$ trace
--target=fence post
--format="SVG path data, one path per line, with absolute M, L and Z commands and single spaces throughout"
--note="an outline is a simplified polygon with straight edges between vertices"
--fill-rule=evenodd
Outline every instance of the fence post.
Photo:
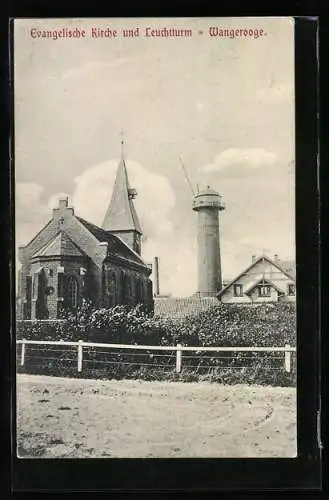
M 176 357 L 176 373 L 180 373 L 181 372 L 182 360 L 182 348 L 181 344 L 177 344 Z
M 21 354 L 20 365 L 23 366 L 24 366 L 25 358 L 25 347 L 26 349 L 25 339 L 23 339 L 21 346 Z
M 84 341 L 80 340 L 77 342 L 79 343 L 78 348 L 78 372 L 80 372 L 82 371 L 83 353 L 83 342 Z
M 291 352 L 286 350 L 285 353 L 285 371 L 289 373 L 291 372 Z M 289 344 L 285 344 L 285 348 L 288 349 L 290 348 L 290 346 Z

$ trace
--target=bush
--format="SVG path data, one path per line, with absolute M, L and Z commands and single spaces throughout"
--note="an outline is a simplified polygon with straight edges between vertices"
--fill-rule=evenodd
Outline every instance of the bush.
M 161 346 L 181 344 L 185 346 L 211 346 L 242 347 L 283 346 L 287 343 L 293 346 L 296 344 L 296 327 L 295 304 L 266 304 L 259 306 L 243 306 L 220 304 L 206 311 L 180 319 L 163 318 L 150 315 L 144 312 L 140 306 L 130 309 L 122 305 L 109 309 L 96 310 L 90 303 L 86 302 L 75 313 L 67 314 L 63 321 L 37 321 L 17 323 L 17 338 L 31 340 L 61 340 L 140 345 L 157 345 Z M 209 380 L 225 383 L 268 383 L 272 385 L 290 385 L 295 383 L 295 371 L 291 374 L 284 372 L 284 353 L 269 353 L 239 352 L 232 357 L 232 353 L 206 353 L 201 351 L 189 357 L 183 353 L 183 372 L 177 376 L 179 380 L 199 380 L 203 377 Z M 99 372 L 107 377 L 155 379 L 171 379 L 170 373 L 174 373 L 175 361 L 174 356 L 135 350 L 126 351 L 90 349 L 84 349 L 84 357 L 86 368 L 84 375 L 89 371 L 95 378 Z M 42 346 L 35 349 L 36 355 L 47 373 L 65 372 L 65 356 L 58 348 L 46 356 Z M 69 371 L 76 372 L 76 362 L 72 361 Z M 35 364 L 34 370 L 40 370 Z
M 296 329 L 295 304 L 285 304 L 269 304 L 258 306 L 244 306 L 221 304 L 207 311 L 204 311 L 195 316 L 187 318 L 185 326 L 188 331 L 196 332 L 200 345 L 205 346 L 271 346 L 275 345 L 282 346 L 286 343 L 295 344 L 296 340 Z
M 221 304 L 206 311 L 181 319 L 175 319 L 152 316 L 144 312 L 140 306 L 130 309 L 126 306 L 117 306 L 111 309 L 103 309 L 97 310 L 89 303 L 85 302 L 74 314 L 70 314 L 62 321 L 23 321 L 17 323 L 17 338 L 41 340 L 68 340 L 75 341 L 79 340 L 112 343 L 158 345 L 173 345 L 178 344 L 194 346 L 283 346 L 286 342 L 294 346 L 296 342 L 296 329 L 295 304 L 283 304 L 255 306 L 241 306 Z

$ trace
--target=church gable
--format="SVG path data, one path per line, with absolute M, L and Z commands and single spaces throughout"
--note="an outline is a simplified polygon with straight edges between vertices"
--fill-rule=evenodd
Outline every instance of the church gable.
M 66 233 L 62 231 L 56 235 L 54 239 L 53 239 L 37 252 L 31 257 L 33 258 L 61 257 L 83 257 L 84 253 L 76 246 Z
M 45 256 L 64 255 L 80 256 L 84 253 L 97 262 L 99 255 L 103 261 L 107 252 L 103 250 L 97 252 L 95 249 L 99 242 L 92 234 L 79 224 L 74 214 L 74 209 L 68 206 L 68 199 L 64 198 L 59 200 L 59 206 L 53 210 L 53 217 L 27 245 L 19 248 L 19 259 L 23 266 L 29 266 L 31 258 L 41 255 Z
M 26 246 L 20 246 L 18 249 L 18 256 L 20 261 L 23 265 L 28 262 L 31 257 L 37 253 L 51 241 L 56 235 L 58 231 L 58 227 L 57 222 L 52 218 Z
M 74 215 L 73 208 L 68 207 L 68 198 L 60 200 L 58 208 L 53 210 L 53 217 L 45 227 L 24 247 L 20 247 L 19 257 L 22 265 L 30 267 L 31 259 L 61 256 L 78 257 L 87 256 L 93 261 L 96 266 L 100 268 L 107 257 L 117 258 L 133 266 L 141 267 L 148 271 L 149 269 L 141 257 L 119 237 L 81 218 Z

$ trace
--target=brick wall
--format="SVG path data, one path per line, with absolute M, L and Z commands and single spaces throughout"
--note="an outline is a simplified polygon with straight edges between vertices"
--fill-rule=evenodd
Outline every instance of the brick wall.
M 146 272 L 140 272 L 123 266 L 116 263 L 113 262 L 104 264 L 103 301 L 103 306 L 108 307 L 118 304 L 125 304 L 133 306 L 139 303 L 147 304 L 149 300 L 148 283 L 150 281 Z

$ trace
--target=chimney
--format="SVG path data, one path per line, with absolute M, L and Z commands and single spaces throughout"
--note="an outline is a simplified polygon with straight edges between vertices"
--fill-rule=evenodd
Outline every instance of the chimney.
M 256 260 L 256 255 L 252 255 L 252 262 L 253 264 Z
M 68 206 L 68 197 L 66 196 L 64 196 L 59 198 L 59 208 L 62 209 L 67 208 Z
M 274 254 L 274 261 L 276 262 L 280 261 L 279 260 L 278 254 Z
M 64 221 L 64 216 L 67 217 L 74 215 L 74 209 L 71 207 L 69 207 L 68 200 L 68 196 L 64 195 L 59 197 L 58 201 L 58 205 L 57 207 L 53 209 L 53 218 L 61 222 L 62 224 Z
M 158 257 L 154 257 L 153 274 L 153 275 L 154 295 L 157 296 L 160 294 L 159 283 L 159 261 Z

